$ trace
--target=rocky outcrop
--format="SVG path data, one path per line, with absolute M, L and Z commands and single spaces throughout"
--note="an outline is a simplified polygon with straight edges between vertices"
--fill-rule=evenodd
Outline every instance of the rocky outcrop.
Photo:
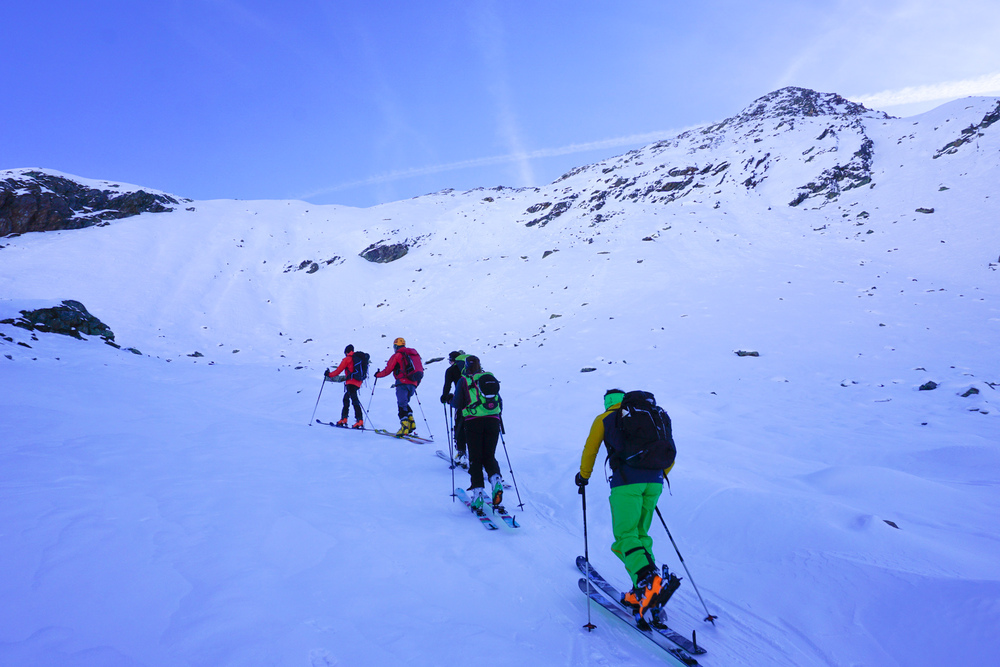
M 83 228 L 148 212 L 168 212 L 181 203 L 167 194 L 141 190 L 119 191 L 120 185 L 108 183 L 106 189 L 92 187 L 63 176 L 42 171 L 15 170 L 0 173 L 0 236 L 19 233 Z
M 57 333 L 71 336 L 80 339 L 82 335 L 99 336 L 108 341 L 114 341 L 115 336 L 111 329 L 88 311 L 82 303 L 74 300 L 65 300 L 58 306 L 33 310 L 29 311 L 25 310 L 20 311 L 22 317 L 3 321 L 30 331 L 37 331 Z
M 973 141 L 983 136 L 983 131 L 990 126 L 1000 120 L 1000 102 L 997 103 L 993 110 L 986 114 L 980 123 L 971 125 L 963 130 L 960 136 L 937 151 L 933 157 L 935 159 L 939 158 L 943 155 L 957 153 L 960 147 Z
M 372 244 L 359 254 L 360 256 L 368 261 L 376 263 L 388 263 L 396 260 L 406 255 L 409 250 L 409 246 L 405 243 L 400 243 L 388 244 L 383 241 Z

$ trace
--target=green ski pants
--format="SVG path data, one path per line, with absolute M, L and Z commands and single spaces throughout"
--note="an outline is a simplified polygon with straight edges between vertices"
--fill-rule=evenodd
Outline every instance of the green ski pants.
M 609 499 L 615 540 L 610 549 L 623 561 L 635 587 L 638 572 L 648 565 L 656 563 L 652 548 L 652 540 L 648 534 L 657 503 L 663 488 L 662 482 L 650 483 L 626 484 L 612 488 Z

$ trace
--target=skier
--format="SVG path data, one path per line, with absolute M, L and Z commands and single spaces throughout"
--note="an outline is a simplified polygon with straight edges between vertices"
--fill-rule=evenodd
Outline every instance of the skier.
M 399 419 L 401 426 L 396 435 L 401 437 L 415 432 L 415 421 L 409 403 L 423 375 L 422 365 L 419 354 L 412 348 L 407 347 L 404 339 L 400 337 L 393 342 L 394 353 L 388 361 L 384 369 L 375 373 L 376 378 L 387 377 L 391 372 L 394 377 Z
M 464 421 L 459 410 L 455 409 L 456 395 L 468 355 L 461 350 L 449 352 L 449 360 L 450 364 L 445 373 L 443 390 L 441 398 L 442 404 L 450 404 L 454 412 L 454 419 L 453 430 L 456 449 L 456 462 L 463 467 L 468 467 L 468 458 L 466 447 L 464 430 L 462 426 Z M 451 393 L 451 389 L 454 384 L 456 394 Z
M 495 453 L 501 429 L 500 407 L 498 395 L 493 403 L 483 399 L 487 392 L 482 378 L 488 376 L 499 390 L 499 384 L 491 374 L 483 372 L 480 360 L 471 354 L 465 358 L 465 370 L 456 388 L 456 409 L 460 413 L 469 457 L 470 488 L 473 510 L 481 513 L 486 499 L 484 469 L 492 486 L 491 504 L 495 507 L 502 504 L 503 482 Z
M 348 421 L 349 407 L 353 403 L 355 422 L 350 428 L 364 429 L 363 411 L 358 395 L 358 391 L 364 379 L 363 374 L 355 373 L 354 345 L 349 343 L 344 350 L 345 357 L 334 371 L 326 370 L 325 375 L 328 380 L 333 381 L 341 372 L 345 372 L 343 405 L 341 418 L 335 425 L 346 428 Z M 354 377 L 359 375 L 363 377 Z
M 639 468 L 618 461 L 611 453 L 623 451 L 624 433 L 620 424 L 620 409 L 625 393 L 621 389 L 611 389 L 606 392 L 604 398 L 605 411 L 594 419 L 582 453 L 580 469 L 574 480 L 578 487 L 586 486 L 593 471 L 596 457 L 602 443 L 606 446 L 612 465 L 610 504 L 614 538 L 611 549 L 622 561 L 631 578 L 633 589 L 624 595 L 622 602 L 632 607 L 639 618 L 649 609 L 655 623 L 659 621 L 663 602 L 673 592 L 674 582 L 664 582 L 656 565 L 649 529 L 662 488 L 664 477 L 673 466 L 672 461 L 666 470 Z

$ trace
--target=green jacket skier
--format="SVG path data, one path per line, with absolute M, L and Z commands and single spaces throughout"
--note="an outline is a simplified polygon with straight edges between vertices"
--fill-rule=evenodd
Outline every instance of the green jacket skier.
M 662 487 L 664 477 L 670 470 L 655 470 L 636 468 L 622 462 L 613 471 L 610 480 L 611 491 L 609 499 L 615 540 L 610 549 L 623 562 L 633 584 L 633 590 L 626 593 L 622 602 L 631 606 L 641 616 L 649 609 L 657 609 L 661 604 L 660 596 L 665 584 L 659 573 L 653 551 L 649 530 Z M 620 450 L 623 434 L 617 423 L 619 410 L 625 394 L 622 390 L 610 389 L 604 396 L 605 410 L 593 422 L 582 453 L 580 470 L 575 479 L 577 486 L 586 486 L 593 471 L 596 457 L 602 444 L 611 452 Z
M 494 507 L 501 506 L 503 493 L 503 482 L 496 456 L 496 449 L 501 431 L 500 405 L 488 410 L 484 405 L 480 381 L 484 375 L 493 378 L 492 374 L 484 373 L 479 358 L 470 354 L 466 359 L 465 368 L 456 388 L 455 407 L 462 421 L 461 428 L 464 432 L 469 458 L 470 488 L 473 508 L 481 512 L 486 500 L 484 467 L 492 488 L 490 500 Z

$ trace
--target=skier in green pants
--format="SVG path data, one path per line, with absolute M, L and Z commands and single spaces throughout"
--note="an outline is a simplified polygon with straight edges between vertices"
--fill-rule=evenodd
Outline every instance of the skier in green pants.
M 615 541 L 611 549 L 623 562 L 631 578 L 633 589 L 624 595 L 623 603 L 632 606 L 641 617 L 649 609 L 657 610 L 660 606 L 660 594 L 665 584 L 656 565 L 649 529 L 662 488 L 664 476 L 673 466 L 665 470 L 638 468 L 622 462 L 612 466 L 610 504 Z M 619 425 L 619 409 L 626 392 L 613 388 L 605 393 L 605 411 L 594 420 L 582 453 L 580 470 L 575 479 L 577 486 L 586 486 L 593 471 L 596 457 L 603 442 L 610 453 L 622 450 L 623 433 Z

